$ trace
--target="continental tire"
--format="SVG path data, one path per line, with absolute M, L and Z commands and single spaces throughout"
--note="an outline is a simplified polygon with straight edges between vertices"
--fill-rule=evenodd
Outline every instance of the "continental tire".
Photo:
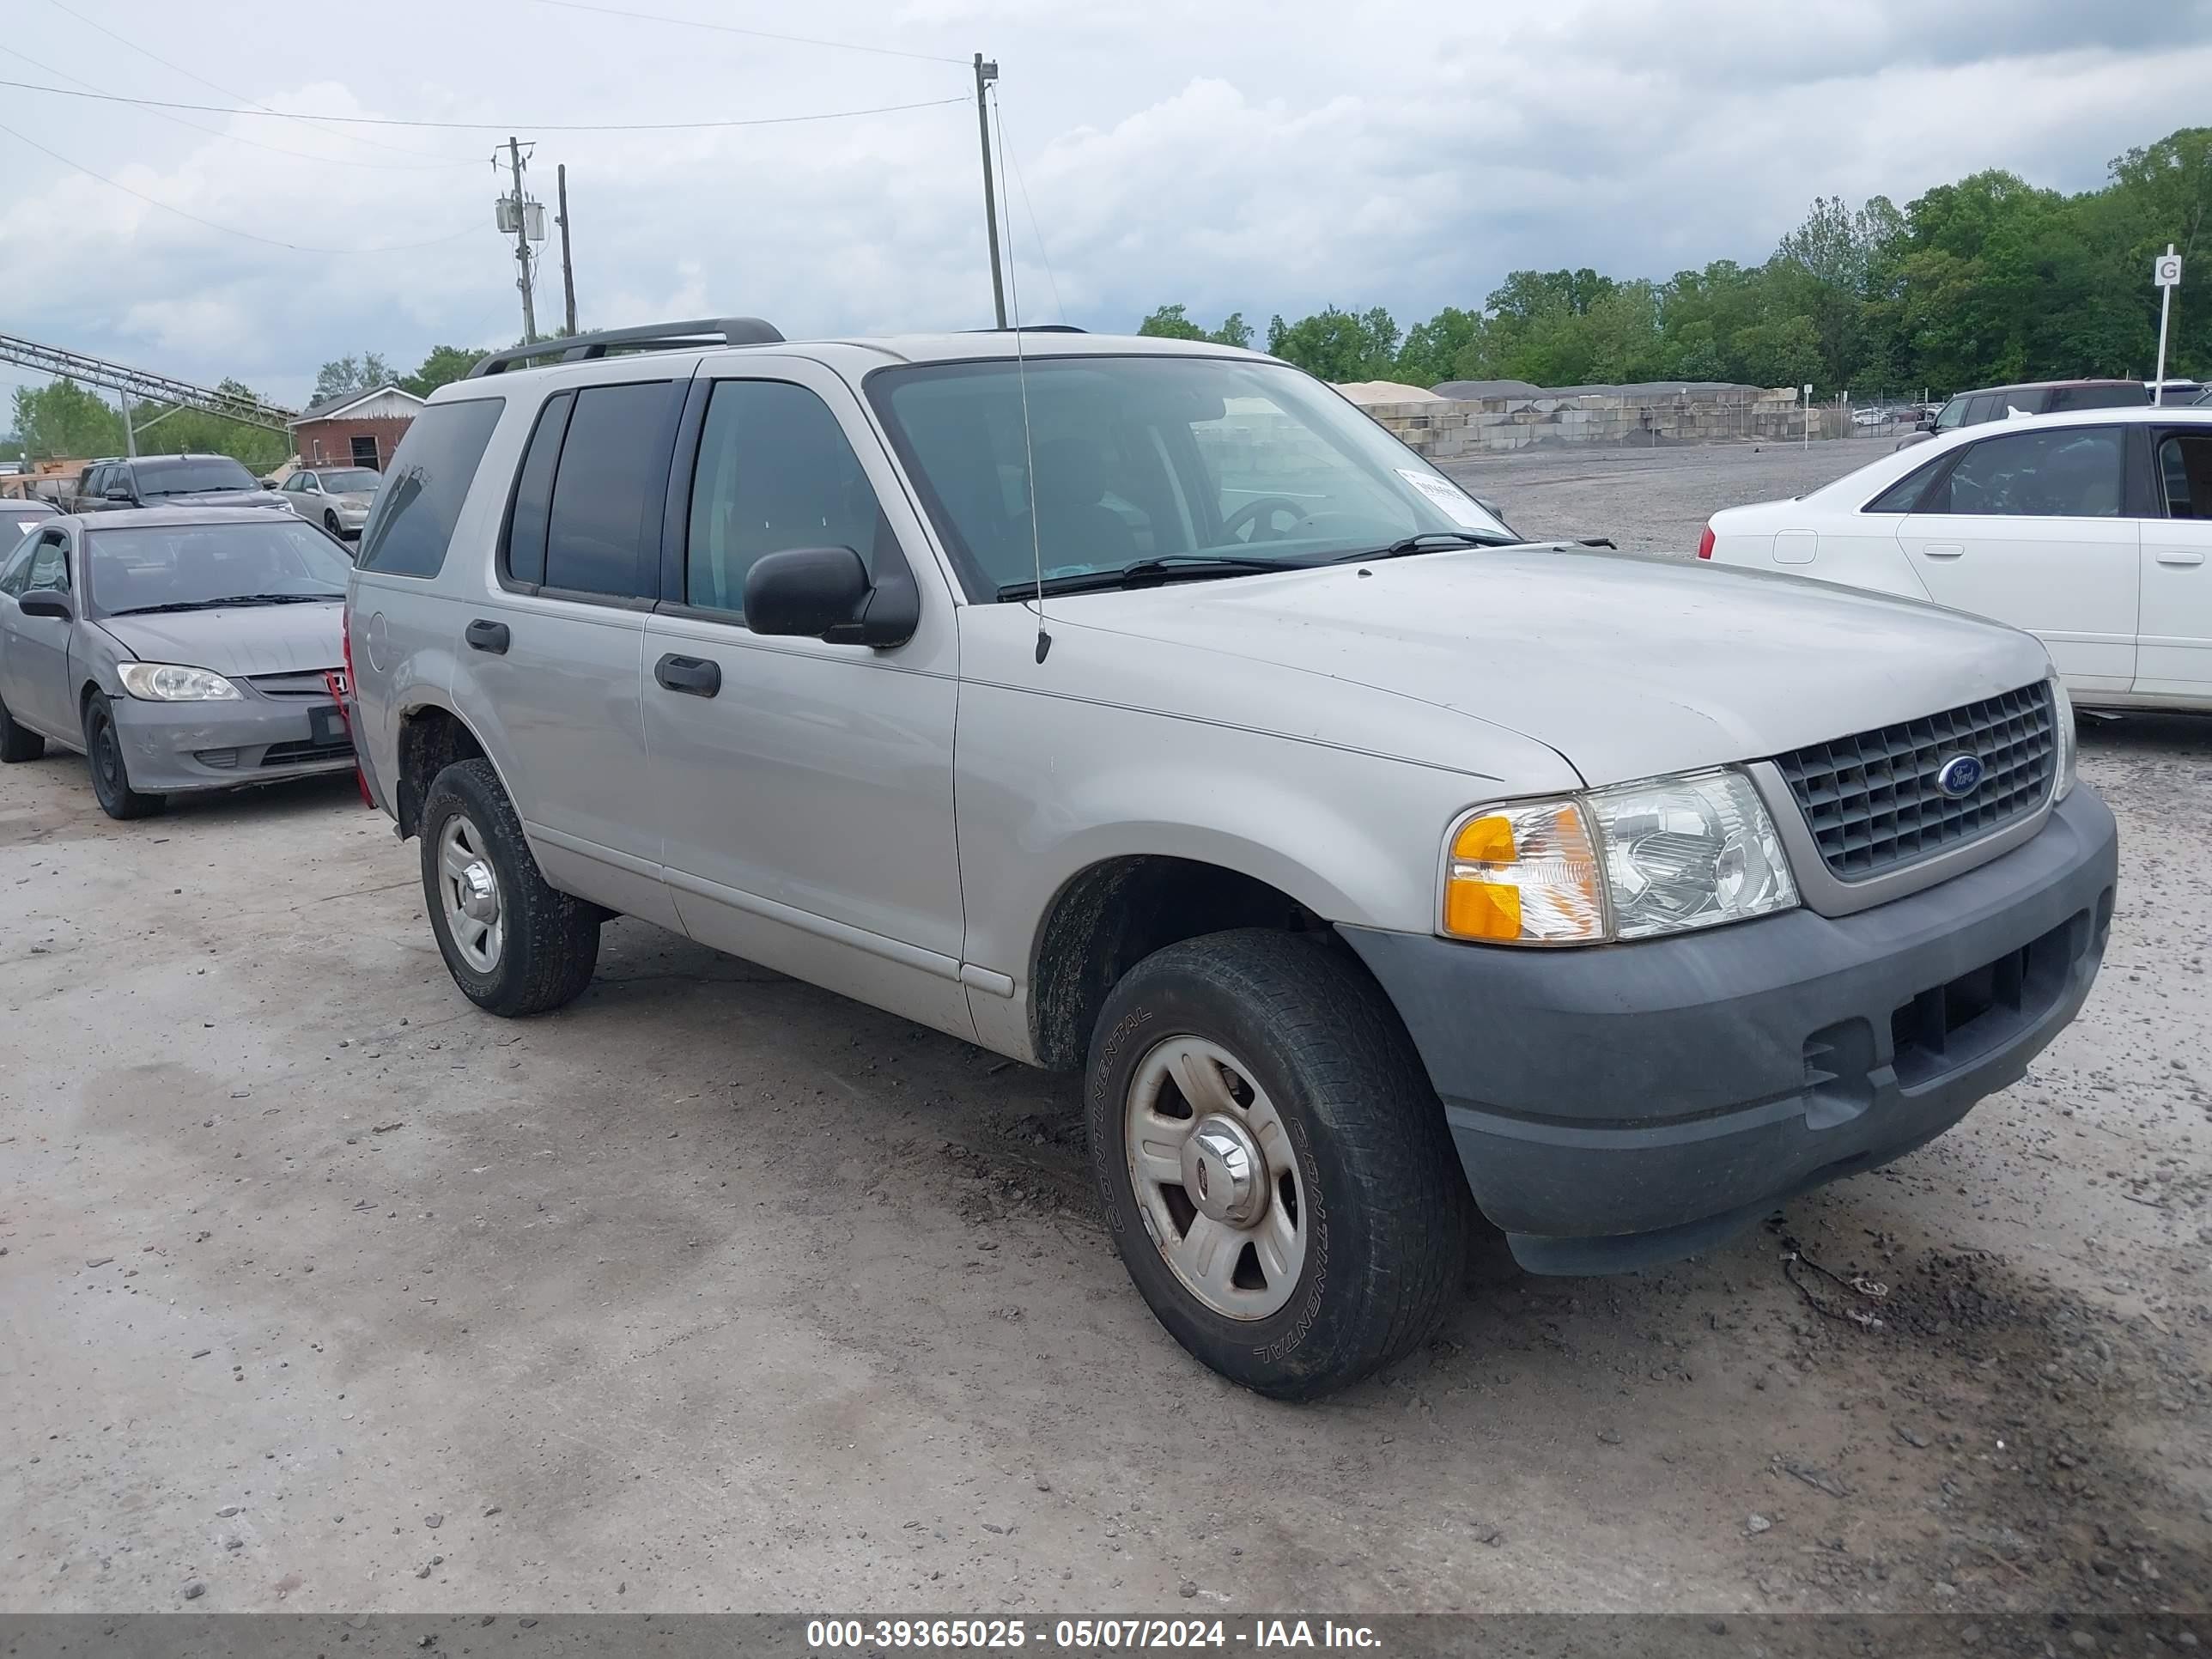
M 425 799 L 421 824 L 422 878 L 432 924 L 449 972 L 460 989 L 478 1006 L 503 1017 L 522 1017 L 559 1008 L 579 995 L 592 978 L 599 940 L 599 911 L 549 886 L 534 862 L 520 822 L 489 761 L 478 758 L 450 763 L 434 778 Z
M 1336 1390 L 1404 1356 L 1429 1335 L 1458 1284 L 1473 1206 L 1436 1097 L 1392 1007 L 1360 968 L 1315 939 L 1249 929 L 1171 945 L 1137 964 L 1110 993 L 1092 1035 L 1085 1111 L 1092 1164 L 1109 1224 L 1127 1272 L 1162 1324 L 1194 1356 L 1231 1380 L 1272 1397 L 1305 1401 Z

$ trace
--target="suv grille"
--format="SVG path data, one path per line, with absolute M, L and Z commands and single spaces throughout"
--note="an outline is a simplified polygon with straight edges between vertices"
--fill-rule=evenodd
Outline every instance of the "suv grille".
M 1948 846 L 1978 839 L 2040 808 L 2053 787 L 2057 746 L 2048 684 L 2040 683 L 1936 714 L 1807 747 L 1776 758 L 1830 872 L 1841 880 L 1861 881 L 1914 862 Z M 1947 761 L 1956 755 L 1973 756 L 1984 768 L 1979 785 L 1960 799 L 1946 796 L 1936 775 Z

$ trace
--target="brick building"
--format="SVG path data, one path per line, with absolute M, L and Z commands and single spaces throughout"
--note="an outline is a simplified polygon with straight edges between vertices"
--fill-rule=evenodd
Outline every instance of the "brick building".
M 377 389 L 349 392 L 312 406 L 287 425 L 299 460 L 306 466 L 360 465 L 383 470 L 424 400 L 394 385 Z

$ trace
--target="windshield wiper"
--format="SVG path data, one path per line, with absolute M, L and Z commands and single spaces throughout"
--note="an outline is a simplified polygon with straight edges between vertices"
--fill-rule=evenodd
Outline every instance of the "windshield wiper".
M 1480 546 L 1492 547 L 1515 545 L 1511 540 L 1483 532 L 1470 531 L 1431 531 L 1406 537 L 1381 548 L 1352 552 L 1331 559 L 1332 563 L 1356 562 L 1373 559 L 1392 558 L 1453 547 Z
M 1042 583 L 1042 592 L 1049 594 L 1133 587 L 1188 576 L 1198 578 L 1313 568 L 1310 562 L 1268 559 L 1238 555 L 1164 555 L 1139 560 L 1127 566 L 1047 577 Z M 997 597 L 1003 601 L 1034 596 L 1041 586 L 1034 579 L 1000 584 Z
M 210 609 L 270 605 L 334 602 L 343 600 L 343 592 L 310 594 L 249 594 L 131 607 L 107 612 L 112 617 L 191 611 Z

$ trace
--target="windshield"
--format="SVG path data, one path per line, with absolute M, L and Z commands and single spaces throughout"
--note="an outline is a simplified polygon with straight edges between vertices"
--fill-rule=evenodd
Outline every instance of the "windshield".
M 349 562 L 343 550 L 319 530 L 289 517 L 270 521 L 96 529 L 88 537 L 87 605 L 94 615 L 118 616 L 160 607 L 205 605 L 215 600 L 343 599 Z
M 1040 556 L 1046 581 L 1124 569 L 1142 561 L 1322 563 L 1422 536 L 1507 543 L 1517 539 L 1464 492 L 1329 389 L 1288 367 L 1236 360 L 1146 356 L 1030 360 L 1024 373 L 1012 359 L 878 371 L 868 382 L 869 392 L 976 599 L 1033 579 Z M 1033 457 L 1036 546 L 1032 544 L 1030 468 Z
M 258 489 L 258 482 L 238 461 L 220 457 L 137 463 L 136 476 L 139 495 L 143 498 L 220 491 Z
M 331 493 L 374 493 L 380 481 L 380 475 L 374 470 L 365 467 L 323 471 L 316 474 L 325 490 Z

